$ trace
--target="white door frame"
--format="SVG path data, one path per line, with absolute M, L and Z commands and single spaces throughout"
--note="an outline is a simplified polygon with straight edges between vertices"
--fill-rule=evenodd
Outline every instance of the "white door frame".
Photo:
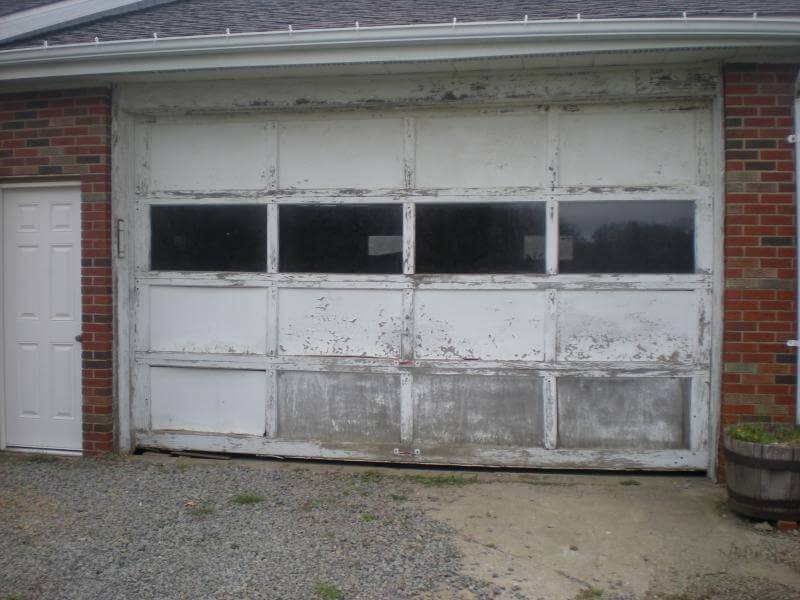
M 76 189 L 80 195 L 81 184 L 79 180 L 66 180 L 62 181 L 49 181 L 18 183 L 0 183 L 0 306 L 3 306 L 4 298 L 3 280 L 4 268 L 3 243 L 5 190 L 14 189 L 60 188 L 71 188 Z M 6 424 L 5 415 L 6 411 L 5 396 L 5 374 L 4 369 L 5 365 L 4 346 L 5 332 L 4 311 L 0 309 L 0 450 L 6 450 Z M 77 243 L 81 248 L 82 229 Z M 76 454 L 72 452 L 60 451 L 59 454 Z M 46 450 L 39 450 L 40 453 L 51 453 Z M 82 370 L 79 374 L 82 383 Z

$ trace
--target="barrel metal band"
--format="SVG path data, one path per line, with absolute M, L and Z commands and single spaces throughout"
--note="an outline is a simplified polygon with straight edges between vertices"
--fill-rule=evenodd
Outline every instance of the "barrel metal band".
M 759 468 L 767 470 L 780 471 L 800 472 L 800 461 L 793 461 L 747 456 L 739 454 L 726 447 L 724 453 L 725 457 L 728 462 L 750 467 Z
M 738 503 L 755 508 L 765 508 L 788 509 L 800 510 L 800 500 L 770 499 L 766 499 L 754 498 L 742 495 L 734 491 L 729 489 L 728 492 L 730 498 Z

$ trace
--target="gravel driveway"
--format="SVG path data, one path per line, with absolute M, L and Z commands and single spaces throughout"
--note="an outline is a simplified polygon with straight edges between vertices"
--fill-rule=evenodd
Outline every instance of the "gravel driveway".
M 321 472 L 296 466 L 288 469 L 256 468 L 229 463 L 222 465 L 188 459 L 155 462 L 138 459 L 61 459 L 0 454 L 0 599 L 178 598 L 374 599 L 440 596 L 442 589 L 471 589 L 480 598 L 503 593 L 499 587 L 460 575 L 460 556 L 448 539 L 448 527 L 425 516 L 410 499 L 433 481 L 381 476 L 377 471 Z

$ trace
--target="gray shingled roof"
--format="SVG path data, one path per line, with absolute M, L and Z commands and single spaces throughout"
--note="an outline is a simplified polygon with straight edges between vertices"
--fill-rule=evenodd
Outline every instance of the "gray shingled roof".
M 96 36 L 104 41 L 152 37 L 154 32 L 163 37 L 224 33 L 227 27 L 232 33 L 283 30 L 291 24 L 295 29 L 351 27 L 357 21 L 363 26 L 424 24 L 450 22 L 455 17 L 461 22 L 520 20 L 527 14 L 530 19 L 574 18 L 577 12 L 588 18 L 678 17 L 685 10 L 689 16 L 750 16 L 755 10 L 762 16 L 800 16 L 800 2 L 796 0 L 687 0 L 678 3 L 652 0 L 382 0 L 177 0 L 164 4 L 115 15 L 18 40 L 2 48 L 25 47 L 42 44 L 45 39 L 51 44 L 91 42 Z
M 55 3 L 62 0 L 3 0 L 0 4 L 0 17 L 6 16 L 14 13 Z

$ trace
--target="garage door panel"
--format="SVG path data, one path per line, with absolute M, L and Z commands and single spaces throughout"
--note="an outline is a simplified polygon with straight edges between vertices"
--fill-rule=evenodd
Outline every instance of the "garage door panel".
M 267 289 L 153 286 L 150 289 L 150 349 L 156 351 L 174 351 L 179 352 L 265 354 L 267 331 Z
M 698 183 L 698 158 L 695 111 L 655 110 L 628 107 L 618 111 L 590 111 L 565 112 L 559 116 L 559 171 L 561 186 L 679 185 L 690 185 Z
M 559 361 L 638 362 L 656 362 L 677 363 L 690 361 L 694 355 L 698 333 L 697 298 L 695 292 L 671 291 L 603 291 L 599 292 L 565 292 L 558 295 L 558 341 L 557 356 Z
M 416 172 L 417 186 L 425 188 L 519 186 L 541 186 L 547 182 L 547 122 L 545 116 L 532 114 L 497 115 L 434 117 L 425 117 L 416 119 Z
M 402 119 L 377 119 L 335 119 L 311 121 L 287 121 L 280 124 L 279 145 L 279 187 L 299 189 L 332 188 L 385 188 L 402 187 L 404 183 L 403 159 L 404 153 L 404 123 Z
M 280 289 L 278 300 L 279 323 L 278 330 L 278 346 L 281 355 L 385 357 L 399 357 L 400 347 L 402 304 L 402 294 L 401 290 L 339 289 Z
M 518 291 L 431 291 L 417 291 L 414 299 L 415 325 L 415 357 L 422 359 L 465 359 L 538 361 L 543 360 L 545 296 L 544 292 Z
M 150 174 L 150 188 L 154 191 L 193 190 L 243 190 L 266 189 L 267 165 L 273 161 L 269 154 L 268 133 L 267 125 L 262 122 L 245 122 L 220 119 L 211 121 L 195 122 L 161 122 L 149 128 L 149 159 L 146 164 Z
M 150 399 L 152 428 L 156 430 L 164 429 L 239 434 L 264 435 L 266 418 L 266 375 L 264 371 L 192 368 L 152 367 L 150 371 Z
M 646 450 L 688 448 L 689 443 L 688 426 L 691 380 L 687 378 L 559 378 L 558 383 L 558 448 L 606 449 L 631 449 Z
M 339 442 L 373 442 L 398 443 L 400 439 L 400 377 L 396 375 L 358 373 L 285 371 L 278 374 L 277 412 L 278 416 L 277 438 Z
M 542 445 L 542 383 L 539 377 L 473 375 L 414 375 L 414 437 L 416 442 L 431 444 L 483 444 L 491 446 L 508 446 L 529 447 Z

